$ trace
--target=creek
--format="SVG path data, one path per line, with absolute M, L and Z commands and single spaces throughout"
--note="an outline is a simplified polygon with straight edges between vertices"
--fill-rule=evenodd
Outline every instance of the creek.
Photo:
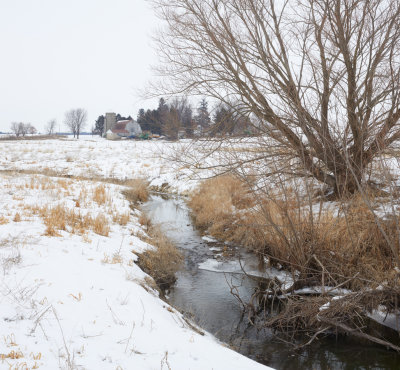
M 294 352 L 292 346 L 281 341 L 268 329 L 258 330 L 248 323 L 247 315 L 243 315 L 242 306 L 230 291 L 233 285 L 243 301 L 250 298 L 259 281 L 243 273 L 242 268 L 251 274 L 257 275 L 257 259 L 250 254 L 238 249 L 202 236 L 192 223 L 190 212 L 183 199 L 178 197 L 163 197 L 155 195 L 142 207 L 154 223 L 161 224 L 162 230 L 181 251 L 185 258 L 184 266 L 177 274 L 177 281 L 168 293 L 168 301 L 204 329 L 242 354 L 259 362 L 277 369 L 400 369 L 400 356 L 395 353 L 374 345 L 356 343 L 352 340 L 344 338 L 325 338 Z

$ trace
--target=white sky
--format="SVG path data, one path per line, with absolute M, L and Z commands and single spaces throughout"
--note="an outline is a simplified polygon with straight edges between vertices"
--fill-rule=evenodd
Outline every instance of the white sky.
M 65 111 L 74 108 L 82 107 L 88 110 L 88 119 L 87 130 L 89 130 L 97 117 L 108 110 L 135 117 L 139 108 L 155 108 L 156 101 L 145 101 L 140 98 L 138 89 L 144 88 L 151 77 L 151 65 L 157 63 L 156 55 L 151 46 L 151 35 L 157 27 L 157 20 L 146 0 L 0 0 L 0 131 L 9 131 L 11 121 L 31 122 L 40 132 L 50 119 L 57 118 L 57 131 L 60 124 L 62 130 L 66 130 L 62 123 Z

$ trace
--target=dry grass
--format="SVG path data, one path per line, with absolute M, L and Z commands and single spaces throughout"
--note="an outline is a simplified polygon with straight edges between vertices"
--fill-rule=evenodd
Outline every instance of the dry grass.
M 2 215 L 0 215 L 0 225 L 3 225 L 9 223 L 9 220 L 5 217 Z
M 322 284 L 334 286 L 348 280 L 346 287 L 353 289 L 359 289 L 366 285 L 372 286 L 386 282 L 394 281 L 394 260 L 393 245 L 398 253 L 399 238 L 398 231 L 399 219 L 395 217 L 378 221 L 363 199 L 356 197 L 346 200 L 338 214 L 333 214 L 326 205 L 321 203 L 321 212 L 317 214 L 304 204 L 293 189 L 285 189 L 284 194 L 276 194 L 263 199 L 256 199 L 239 180 L 225 176 L 204 182 L 190 200 L 190 205 L 193 210 L 196 223 L 218 239 L 230 241 L 251 249 L 260 256 L 260 262 L 267 256 L 272 264 L 279 264 L 294 272 L 300 273 L 299 279 L 306 285 L 318 285 Z M 382 229 L 391 242 L 389 244 L 383 235 Z M 357 279 L 348 279 L 356 275 Z M 371 285 L 371 281 L 377 282 Z
M 202 183 L 195 194 L 192 197 L 189 204 L 196 216 L 195 220 L 197 225 L 204 229 L 211 228 L 212 234 L 218 237 L 223 237 L 225 228 L 224 224 L 229 225 L 233 219 L 232 216 L 235 211 L 245 209 L 252 206 L 254 202 L 246 186 L 239 180 L 231 176 L 224 176 L 213 178 Z
M 123 260 L 122 256 L 118 253 L 114 253 L 112 257 L 106 254 L 104 254 L 104 258 L 102 259 L 102 263 L 107 264 L 120 264 L 124 261 Z
M 367 313 L 382 306 L 392 313 L 397 313 L 400 296 L 398 267 L 400 220 L 395 210 L 392 215 L 378 218 L 373 210 L 374 204 L 378 205 L 382 194 L 371 191 L 336 202 L 333 214 L 328 204 L 321 201 L 319 213 L 315 203 L 308 205 L 298 192 L 281 184 L 280 193 L 275 189 L 256 198 L 236 184 L 227 191 L 216 186 L 227 187 L 236 183 L 235 179 L 218 181 L 214 180 L 205 181 L 191 200 L 195 218 L 215 236 L 223 240 L 229 240 L 255 251 L 262 262 L 266 256 L 270 263 L 291 272 L 295 281 L 292 287 L 284 287 L 277 277 L 269 281 L 267 286 L 255 291 L 247 305 L 250 321 L 286 334 L 284 340 L 293 339 L 298 333 L 309 333 L 310 337 L 305 346 L 327 331 L 343 333 L 384 345 L 400 352 L 397 336 L 392 343 L 382 341 L 383 333 L 371 326 Z M 333 300 L 328 291 L 334 288 L 349 288 L 352 292 Z M 320 294 L 305 296 L 299 291 L 302 287 L 320 287 Z M 279 305 L 278 314 L 265 314 L 265 308 Z M 249 207 L 240 208 L 240 198 L 247 201 L 250 196 Z M 258 309 L 261 315 L 255 314 Z
M 21 222 L 21 215 L 17 212 L 14 217 L 13 220 L 15 222 Z
M 141 226 L 142 225 L 148 231 L 151 226 L 151 221 L 150 219 L 145 212 L 142 212 L 138 220 Z
M 108 236 L 110 231 L 110 226 L 109 228 L 108 219 L 101 213 L 97 215 L 93 222 L 93 231 L 98 234 L 104 236 Z
M 105 187 L 103 184 L 98 186 L 94 189 L 93 195 L 93 199 L 97 204 L 102 205 L 109 201 L 110 197 L 107 192 Z
M 3 361 L 6 359 L 19 359 L 24 357 L 21 351 L 15 351 L 13 350 L 6 354 L 1 354 L 0 352 L 0 360 Z
M 41 211 L 44 216 L 44 221 L 46 228 L 45 235 L 50 236 L 60 236 L 58 231 L 67 229 L 66 227 L 68 216 L 68 210 L 64 207 L 60 205 L 55 207 Z
M 72 233 L 85 236 L 89 230 L 91 230 L 100 235 L 104 236 L 108 236 L 110 231 L 109 221 L 104 214 L 100 213 L 94 218 L 89 214 L 83 215 L 79 212 L 68 208 L 61 204 L 51 208 L 47 207 L 37 208 L 32 208 L 32 212 L 42 217 L 46 228 L 45 235 L 50 236 L 60 236 L 60 231 L 68 231 Z
M 61 178 L 59 185 L 65 189 L 65 184 L 67 184 L 67 189 L 71 183 L 70 179 L 77 180 L 95 182 L 101 182 L 109 184 L 114 184 L 128 187 L 125 193 L 128 199 L 134 204 L 147 201 L 149 196 L 148 181 L 143 178 L 123 180 L 112 177 L 107 178 L 95 175 L 91 176 L 74 176 L 58 172 L 47 167 L 42 169 L 22 170 L 0 170 L 1 173 L 14 175 L 20 174 L 45 176 L 51 178 Z M 36 184 L 36 180 L 31 180 L 32 186 L 31 184 L 32 189 L 39 189 L 39 185 Z M 80 199 L 86 198 L 88 194 L 84 191 L 81 195 Z M 64 184 L 63 179 L 67 179 Z M 26 187 L 30 187 L 30 185 L 26 185 Z M 88 171 L 90 173 L 90 167 Z M 56 188 L 54 185 L 52 188 Z
M 71 185 L 71 181 L 68 181 L 63 179 L 59 179 L 57 182 L 57 184 L 65 190 L 69 190 Z
M 21 136 L 17 137 L 13 135 L 9 135 L 9 136 L 0 137 L 0 141 L 39 141 L 46 140 L 63 139 L 67 138 L 67 136 L 59 135 L 43 135 L 25 136 Z
M 168 289 L 176 280 L 175 274 L 180 268 L 183 261 L 183 257 L 179 251 L 168 239 L 157 226 L 151 226 L 148 231 L 150 239 L 146 240 L 156 248 L 154 249 L 148 250 L 140 254 L 137 262 L 140 267 L 153 278 L 158 286 L 163 290 Z
M 129 188 L 123 192 L 123 193 L 128 200 L 134 205 L 140 202 L 145 202 L 147 201 L 149 196 L 148 183 L 146 180 L 142 179 L 133 179 L 128 181 L 124 184 Z
M 113 215 L 113 222 L 116 223 L 117 223 L 122 226 L 126 226 L 129 221 L 130 217 L 130 216 L 129 212 L 123 213 L 114 212 Z

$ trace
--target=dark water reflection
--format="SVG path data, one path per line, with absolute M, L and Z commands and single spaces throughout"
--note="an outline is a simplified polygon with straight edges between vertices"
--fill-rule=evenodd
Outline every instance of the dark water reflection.
M 242 314 L 241 306 L 235 297 L 230 293 L 230 286 L 235 286 L 243 300 L 249 298 L 257 284 L 255 280 L 250 279 L 243 274 L 214 272 L 200 269 L 198 265 L 208 261 L 218 259 L 225 262 L 234 262 L 234 257 L 221 256 L 224 245 L 206 242 L 193 226 L 187 207 L 181 199 L 177 198 L 164 199 L 159 196 L 153 196 L 151 200 L 145 204 L 144 208 L 154 223 L 161 223 L 163 229 L 171 240 L 182 250 L 185 256 L 185 265 L 183 270 L 178 273 L 177 283 L 169 294 L 169 301 L 206 330 L 241 353 L 257 361 L 277 369 L 400 369 L 400 355 L 375 346 L 355 344 L 342 338 L 337 341 L 333 338 L 320 341 L 300 351 L 293 352 L 293 347 L 280 341 L 268 330 L 257 331 Z M 250 255 L 245 255 L 247 262 L 252 263 Z

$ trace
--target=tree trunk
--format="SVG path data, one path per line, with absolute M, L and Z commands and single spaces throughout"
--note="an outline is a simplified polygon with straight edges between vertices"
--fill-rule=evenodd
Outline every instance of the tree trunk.
M 353 194 L 358 191 L 360 185 L 362 181 L 362 172 L 358 170 L 355 170 L 350 167 L 346 169 L 336 173 L 335 180 L 336 180 L 334 188 L 335 195 L 339 197 L 347 196 Z

